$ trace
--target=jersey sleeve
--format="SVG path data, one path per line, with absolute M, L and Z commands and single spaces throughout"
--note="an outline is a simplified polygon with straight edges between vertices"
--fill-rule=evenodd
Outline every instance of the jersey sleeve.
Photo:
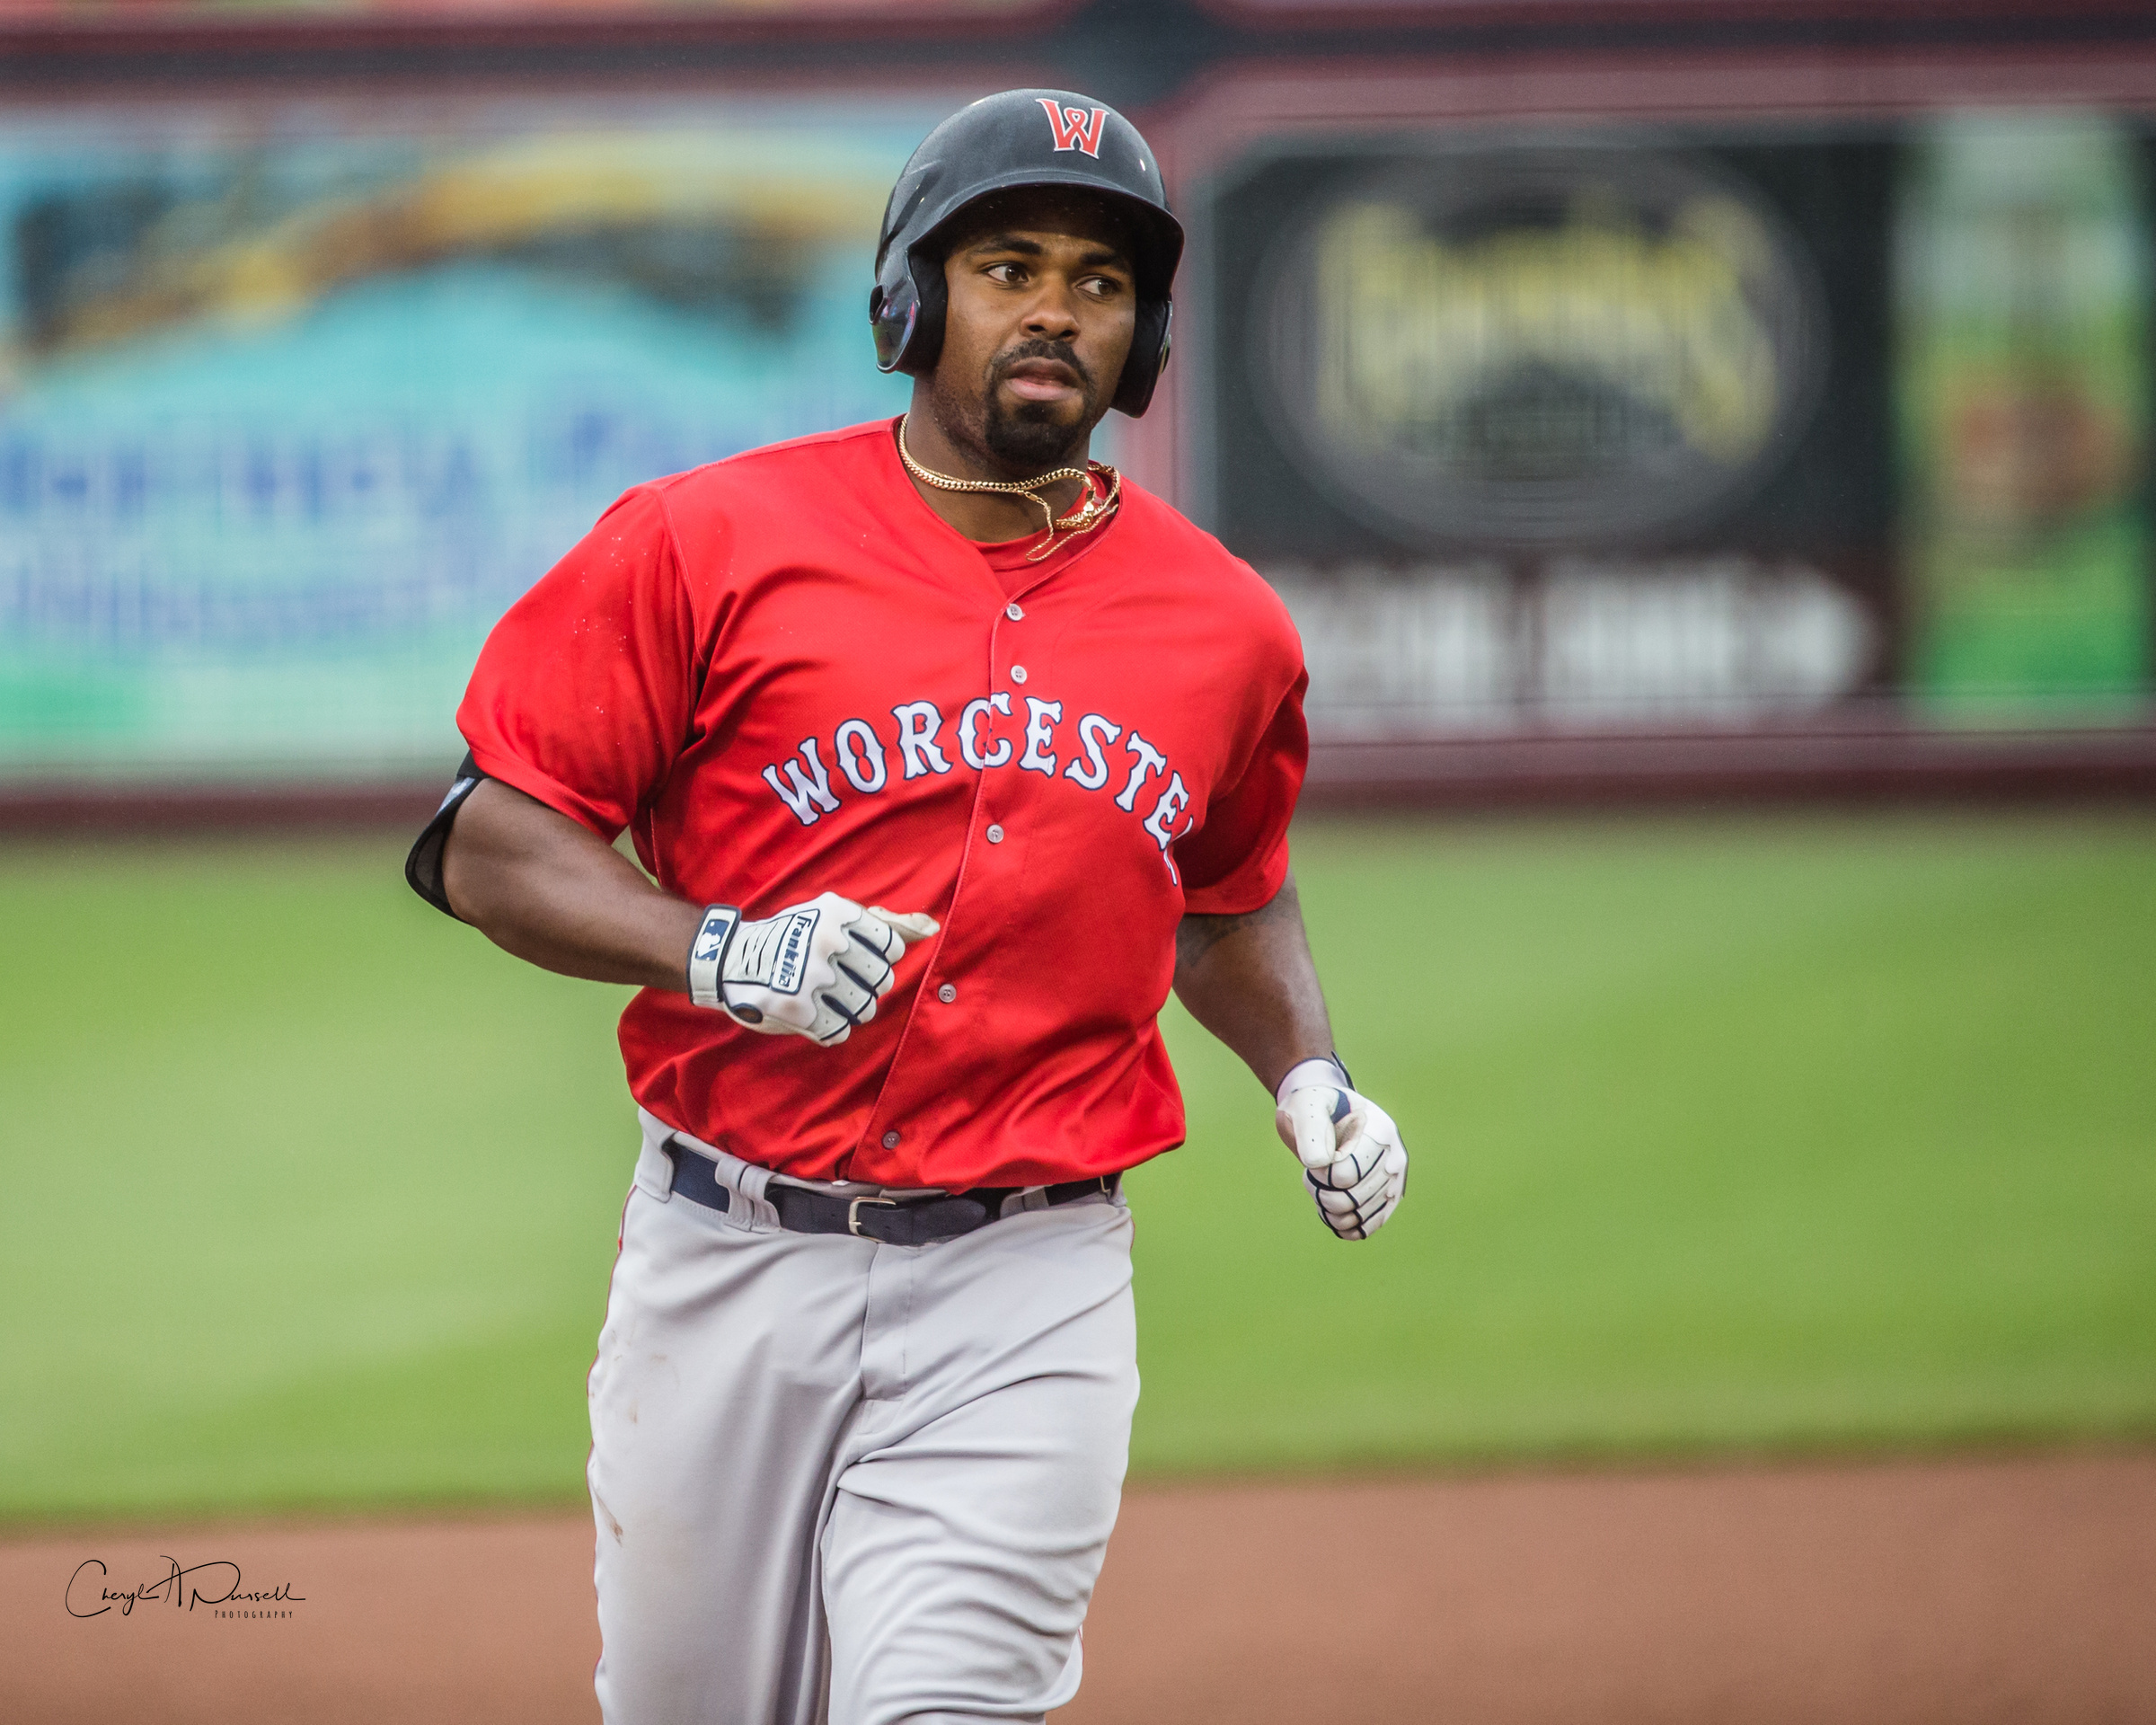
M 652 488 L 638 488 L 619 499 L 580 543 L 505 613 L 486 641 L 456 719 L 480 773 L 508 783 L 613 840 L 666 778 L 687 737 L 695 687 L 696 626 L 662 499 Z
M 1274 710 L 1237 781 L 1210 799 L 1203 826 L 1175 846 L 1187 913 L 1235 915 L 1260 908 L 1279 891 L 1288 870 L 1288 830 L 1307 766 L 1308 738 L 1302 705 L 1307 676 L 1300 671 Z

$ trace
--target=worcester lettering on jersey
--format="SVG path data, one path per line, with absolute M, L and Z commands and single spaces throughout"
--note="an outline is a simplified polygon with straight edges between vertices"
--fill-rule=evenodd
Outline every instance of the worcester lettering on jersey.
M 985 554 L 937 518 L 906 478 L 887 422 L 753 452 L 633 490 L 503 618 L 486 644 L 457 720 L 482 769 L 612 839 L 627 828 L 643 863 L 668 891 L 765 917 L 823 891 L 939 918 L 942 933 L 910 950 L 877 1016 L 836 1048 L 753 1033 L 672 992 L 639 993 L 621 1020 L 630 1087 L 652 1114 L 749 1161 L 798 1176 L 952 1189 L 1067 1180 L 1126 1168 L 1182 1140 L 1181 1102 L 1155 1021 L 1172 978 L 1175 930 L 1183 914 L 1246 912 L 1268 901 L 1286 876 L 1286 830 L 1305 763 L 1300 643 L 1271 589 L 1212 539 L 1128 482 L 1118 518 L 1004 587 Z
M 1116 808 L 1135 815 L 1150 780 L 1166 775 L 1140 825 L 1167 856 L 1190 801 L 1181 776 L 1141 734 L 1091 712 L 1076 721 L 1074 755 L 1059 775 L 1091 792 L 1103 792 L 1114 778 L 1122 777 L 1122 790 L 1113 799 Z M 1012 717 L 1012 697 L 1002 690 L 968 703 L 955 727 L 956 748 L 967 766 L 983 772 L 1009 767 L 1058 777 L 1056 730 L 1064 718 L 1064 703 L 1026 696 L 1021 754 L 1012 738 L 993 732 L 995 717 Z M 797 758 L 764 767 L 761 777 L 804 827 L 841 806 L 815 736 L 800 743 Z M 905 781 L 954 770 L 938 742 L 945 721 L 934 702 L 921 699 L 894 707 L 895 750 L 902 760 Z M 839 771 L 856 793 L 877 795 L 891 782 L 888 758 L 875 727 L 856 717 L 837 725 L 829 748 Z M 1112 770 L 1106 750 L 1118 744 L 1119 759 Z

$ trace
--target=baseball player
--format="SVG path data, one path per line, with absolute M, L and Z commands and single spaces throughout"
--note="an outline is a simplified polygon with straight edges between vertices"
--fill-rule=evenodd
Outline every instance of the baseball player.
M 1169 350 L 1170 288 L 1183 242 L 1151 150 L 1127 119 L 1084 95 L 1021 89 L 976 102 L 934 130 L 900 176 L 885 218 L 870 311 L 879 364 L 915 379 L 906 415 L 754 451 L 631 490 L 493 630 L 457 714 L 468 760 L 408 865 L 415 888 L 514 954 L 564 974 L 638 986 L 619 1035 L 643 1131 L 589 1392 L 602 1708 L 608 1721 L 790 1725 L 1038 1720 L 1078 1687 L 1081 1626 L 1116 1514 L 1137 1386 L 1124 1171 L 1183 1140 L 1184 1111 L 1155 1019 L 1171 990 L 1266 1084 L 1323 1224 L 1348 1241 L 1374 1234 L 1401 1199 L 1407 1158 L 1392 1119 L 1356 1090 L 1333 1046 L 1288 867 L 1287 831 L 1306 759 L 1300 642 L 1277 597 L 1212 538 L 1086 453 L 1106 410 L 1144 412 Z M 626 830 L 648 875 L 612 847 Z

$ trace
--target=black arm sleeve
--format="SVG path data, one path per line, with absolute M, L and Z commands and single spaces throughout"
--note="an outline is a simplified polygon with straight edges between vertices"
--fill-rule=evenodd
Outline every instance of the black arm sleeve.
M 461 805 L 485 777 L 468 751 L 446 795 L 410 850 L 405 865 L 406 880 L 414 891 L 444 914 L 457 916 L 447 898 L 443 878 L 443 854 Z

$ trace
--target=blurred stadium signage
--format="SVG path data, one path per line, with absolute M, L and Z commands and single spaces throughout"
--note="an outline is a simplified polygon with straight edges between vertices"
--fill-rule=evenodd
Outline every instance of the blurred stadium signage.
M 1042 9 L 1046 0 L 517 0 L 506 6 L 501 0 L 0 0 L 0 22 L 13 23 L 119 22 L 168 27 L 222 21 L 405 23 L 469 20 L 530 22 L 551 17 L 599 18 L 613 23 L 671 17 L 803 24 L 872 21 L 879 25 L 948 22 L 1020 15 Z
M 1205 188 L 1186 422 L 1198 512 L 1281 588 L 1306 636 L 1314 730 L 1333 738 L 1756 726 L 1803 720 L 1851 702 L 1972 718 L 2130 718 L 2146 711 L 2151 677 L 2149 142 L 2112 116 L 2009 113 L 1758 133 L 1598 123 L 1567 135 L 1378 130 L 1343 115 L 1339 128 L 1259 138 Z
M 2147 721 L 2156 626 L 2151 248 L 2156 130 L 2148 115 L 2092 108 L 1813 120 L 1766 129 L 1597 119 L 1531 132 L 1461 124 L 1452 72 L 1408 66 L 1358 113 L 1352 70 L 1285 111 L 1268 83 L 1176 195 L 1193 232 L 1167 411 L 1107 427 L 1145 481 L 1152 452 L 1175 440 L 1175 498 L 1276 582 L 1304 630 L 1314 730 L 1335 739 L 1524 739 L 1872 722 L 2052 730 Z M 860 312 L 877 217 L 897 165 L 967 88 L 704 94 L 297 95 L 261 84 L 184 99 L 40 97 L 0 116 L 0 794 L 87 784 L 431 781 L 457 756 L 450 714 L 486 628 L 627 485 L 752 445 L 897 411 L 906 385 L 873 371 Z M 1146 121 L 1187 162 L 1207 108 Z M 1420 78 L 1436 119 L 1406 119 Z
M 7 282 L 0 398 L 0 779 L 433 776 L 455 763 L 454 705 L 488 627 L 629 485 L 750 446 L 897 411 L 904 386 L 875 372 L 859 308 L 888 184 L 921 134 L 954 104 L 932 93 L 889 101 L 584 104 L 569 98 L 403 110 L 392 103 L 51 110 L 0 122 L 0 279 Z
M 2150 675 L 2152 563 L 2156 549 L 2149 512 L 2152 362 L 2150 230 L 2141 204 L 2156 155 L 2127 128 L 2103 113 L 1950 116 L 1918 135 L 1904 163 L 1895 249 L 1904 467 L 1908 479 L 1903 527 L 1912 632 L 1906 673 L 1914 691 L 1931 709 L 1970 716 L 2034 694 L 2116 703 L 2134 698 Z
M 1348 509 L 1408 537 L 1445 542 L 1602 543 L 1687 524 L 1743 490 L 1783 449 L 1816 402 L 1823 320 L 1807 263 L 1774 214 L 1740 181 L 1680 155 L 1644 149 L 1492 148 L 1397 166 L 1310 208 L 1268 261 L 1273 279 L 1260 284 L 1262 396 L 1312 470 Z
M 1427 730 L 1474 733 L 1516 725 L 1526 712 L 1556 725 L 1738 723 L 1816 707 L 1857 686 L 1872 658 L 1876 632 L 1863 607 L 1829 579 L 1808 568 L 1732 558 L 1710 562 L 1556 559 L 1538 582 L 1515 582 L 1495 562 L 1353 569 L 1324 576 L 1289 565 L 1268 570 L 1305 641 L 1316 714 L 1328 729 L 1370 735 Z

